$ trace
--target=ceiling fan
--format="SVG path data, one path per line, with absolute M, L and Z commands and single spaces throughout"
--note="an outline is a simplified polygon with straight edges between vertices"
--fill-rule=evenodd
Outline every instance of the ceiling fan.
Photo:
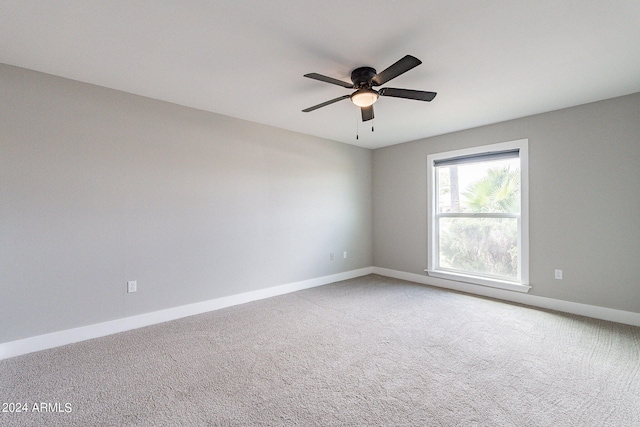
M 316 73 L 305 74 L 304 76 L 313 79 L 341 86 L 348 89 L 357 89 L 351 94 L 342 96 L 302 110 L 304 112 L 310 112 L 348 98 L 357 106 L 361 108 L 362 122 L 374 119 L 373 105 L 377 100 L 379 96 L 387 96 L 431 102 L 438 93 L 432 92 L 384 87 L 379 90 L 372 89 L 376 86 L 380 86 L 421 64 L 420 60 L 410 55 L 406 55 L 395 63 L 379 73 L 372 67 L 360 67 L 353 70 L 351 74 L 352 84 Z

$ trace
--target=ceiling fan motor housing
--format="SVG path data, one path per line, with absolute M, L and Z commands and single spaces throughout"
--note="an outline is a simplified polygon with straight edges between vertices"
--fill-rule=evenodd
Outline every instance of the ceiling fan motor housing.
M 353 83 L 355 88 L 371 88 L 372 84 L 372 79 L 377 73 L 375 69 L 370 67 L 360 67 L 353 70 L 351 74 L 351 79 Z

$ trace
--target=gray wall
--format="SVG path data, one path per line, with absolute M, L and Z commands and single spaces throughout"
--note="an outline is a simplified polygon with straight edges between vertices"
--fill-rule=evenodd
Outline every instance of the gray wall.
M 94 86 L 0 64 L 0 342 L 4 342 L 244 292 L 372 266 L 372 190 L 371 151 Z M 138 293 L 126 295 L 126 280 L 138 280 Z M 341 254 L 329 262 L 329 252 Z M 341 251 L 348 251 L 349 257 L 343 260 Z
M 422 275 L 427 261 L 426 160 L 427 154 L 525 138 L 529 138 L 530 202 L 530 279 L 533 295 L 635 312 L 640 312 L 640 93 L 622 97 L 375 150 L 373 156 L 374 266 Z M 555 268 L 564 270 L 564 280 L 554 280 Z

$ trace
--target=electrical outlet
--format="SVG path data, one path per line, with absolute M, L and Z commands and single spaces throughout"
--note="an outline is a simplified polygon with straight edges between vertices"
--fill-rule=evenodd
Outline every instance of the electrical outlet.
M 330 261 L 333 261 L 334 259 L 334 253 L 330 253 L 330 258 L 329 256 Z
M 347 251 L 344 251 L 343 254 L 343 258 L 346 259 L 347 257 Z
M 137 281 L 128 281 L 127 284 L 127 291 L 128 293 L 132 293 L 137 292 Z
M 564 279 L 563 278 L 563 271 L 558 269 L 556 269 L 555 272 L 555 279 L 560 280 Z

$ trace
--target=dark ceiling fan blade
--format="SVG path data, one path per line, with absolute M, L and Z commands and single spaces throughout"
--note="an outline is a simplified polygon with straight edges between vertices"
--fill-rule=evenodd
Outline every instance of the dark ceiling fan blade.
M 301 110 L 304 112 L 309 112 L 323 107 L 339 101 L 350 97 L 350 95 L 346 95 L 339 97 L 311 107 Z
M 382 85 L 394 78 L 400 75 L 421 64 L 422 62 L 418 59 L 410 55 L 407 55 L 401 59 L 373 77 L 372 82 L 373 85 L 376 86 Z
M 362 121 L 364 122 L 370 120 L 374 118 L 374 114 L 373 105 L 372 105 L 368 107 L 361 107 Z
M 404 89 L 390 88 L 383 88 L 378 91 L 381 96 L 386 96 L 425 101 L 429 102 L 433 100 L 437 94 L 436 92 L 432 92 L 415 90 Z
M 354 88 L 353 84 L 329 77 L 316 73 L 308 73 L 310 74 L 305 74 L 304 77 L 306 77 L 317 80 L 337 85 L 347 88 L 351 89 Z

